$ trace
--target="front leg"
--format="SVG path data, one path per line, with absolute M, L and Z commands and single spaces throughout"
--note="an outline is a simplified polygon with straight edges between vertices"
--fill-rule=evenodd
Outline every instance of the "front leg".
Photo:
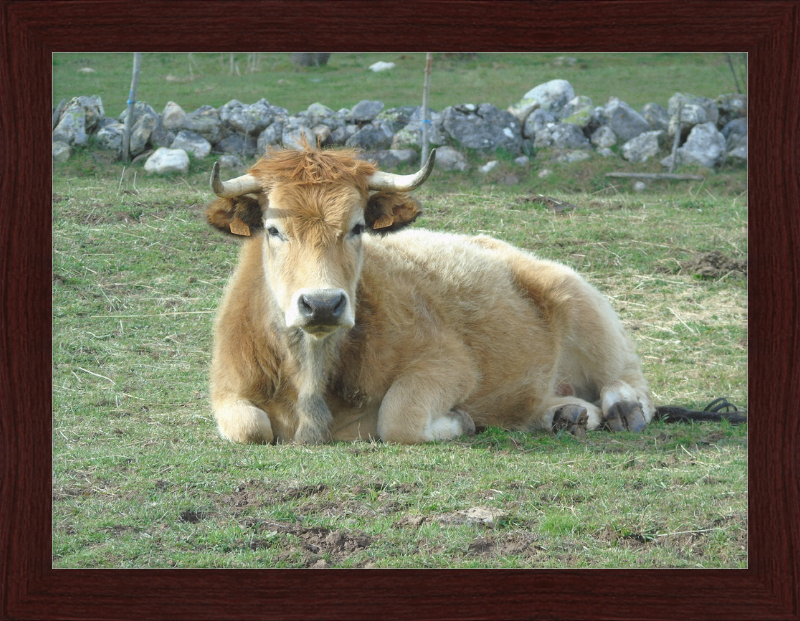
M 273 442 L 274 436 L 271 424 L 267 413 L 254 405 L 249 401 L 231 394 L 212 396 L 212 404 L 220 435 L 228 440 L 239 443 L 268 444 Z
M 332 420 L 332 415 L 323 397 L 319 395 L 300 396 L 297 403 L 296 410 L 299 422 L 294 441 L 299 444 L 321 444 L 330 440 L 330 431 Z

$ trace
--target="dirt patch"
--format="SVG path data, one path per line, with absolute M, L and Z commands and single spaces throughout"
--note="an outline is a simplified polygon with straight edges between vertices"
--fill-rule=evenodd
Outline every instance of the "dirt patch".
M 536 545 L 536 538 L 529 534 L 510 534 L 502 538 L 486 537 L 480 537 L 474 540 L 469 546 L 468 551 L 468 555 L 476 556 L 485 559 L 495 556 L 523 556 L 528 557 L 535 556 L 542 548 Z
M 747 276 L 747 259 L 736 259 L 726 256 L 721 252 L 717 250 L 707 253 L 701 253 L 696 255 L 691 259 L 680 264 L 683 272 L 690 273 L 705 278 L 718 278 L 730 274 L 745 277 Z
M 338 565 L 350 557 L 368 548 L 372 542 L 372 538 L 362 533 L 345 531 L 340 529 L 333 530 L 322 527 L 305 527 L 298 523 L 272 522 L 252 523 L 257 534 L 249 544 L 252 549 L 271 547 L 279 547 L 283 550 L 276 556 L 275 560 L 297 566 L 323 568 Z

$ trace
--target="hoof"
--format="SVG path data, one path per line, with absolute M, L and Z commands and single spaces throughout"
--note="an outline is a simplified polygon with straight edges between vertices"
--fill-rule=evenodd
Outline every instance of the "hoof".
M 461 423 L 462 431 L 462 435 L 467 435 L 471 436 L 476 434 L 476 426 L 470 415 L 462 410 L 453 408 L 448 414 L 451 417 L 457 420 Z
M 641 405 L 637 402 L 632 402 L 619 402 L 612 405 L 605 414 L 605 418 L 604 425 L 610 430 L 615 432 L 622 431 L 639 432 L 643 430 L 647 423 L 646 423 Z
M 322 444 L 328 441 L 329 434 L 316 426 L 309 424 L 301 424 L 295 433 L 294 443 L 307 445 L 318 444 Z
M 578 437 L 586 437 L 588 417 L 586 408 L 573 404 L 567 404 L 558 408 L 553 415 L 552 430 L 555 433 L 565 430 Z

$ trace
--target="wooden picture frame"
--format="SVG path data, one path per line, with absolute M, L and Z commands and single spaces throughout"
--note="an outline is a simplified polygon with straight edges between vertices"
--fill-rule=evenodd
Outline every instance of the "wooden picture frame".
M 0 115 L 3 140 L 0 221 L 0 443 L 0 589 L 2 619 L 364 619 L 387 618 L 436 619 L 600 618 L 607 619 L 800 619 L 800 391 L 800 145 L 800 0 L 714 1 L 611 0 L 546 2 L 499 0 L 368 2 L 198 0 L 191 2 L 56 0 L 0 0 Z M 58 51 L 230 51 L 246 51 L 422 51 L 431 48 L 444 51 L 727 51 L 749 53 L 749 568 L 745 570 L 361 570 L 314 572 L 287 570 L 55 570 L 51 568 L 51 257 L 51 164 L 46 148 L 51 127 L 51 53 Z

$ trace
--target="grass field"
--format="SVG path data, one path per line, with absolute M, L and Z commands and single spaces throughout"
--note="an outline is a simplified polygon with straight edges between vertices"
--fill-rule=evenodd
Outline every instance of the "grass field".
M 289 53 L 260 54 L 257 71 L 247 72 L 247 53 L 233 55 L 240 74 L 230 74 L 229 54 L 203 53 L 189 54 L 143 53 L 137 98 L 161 112 L 168 101 L 175 101 L 188 112 L 206 104 L 218 107 L 235 98 L 247 104 L 264 98 L 295 113 L 318 101 L 333 109 L 350 108 L 363 99 L 378 99 L 388 107 L 421 104 L 425 55 L 417 53 L 334 53 L 324 67 L 298 68 L 291 63 Z M 602 105 L 614 95 L 638 110 L 650 100 L 664 106 L 675 92 L 686 92 L 712 98 L 735 90 L 733 77 L 724 54 L 655 54 L 538 54 L 482 53 L 466 59 L 454 55 L 434 54 L 429 105 L 436 110 L 459 103 L 491 103 L 504 110 L 536 85 L 557 78 L 569 80 L 577 94 L 590 96 L 595 105 Z M 53 56 L 54 81 L 53 103 L 79 95 L 101 95 L 108 116 L 118 116 L 125 108 L 131 81 L 132 53 L 58 53 Z M 397 66 L 390 71 L 374 73 L 367 68 L 376 61 L 393 62 Z M 79 73 L 82 68 L 92 69 L 95 73 Z M 574 57 L 575 64 L 563 61 Z
M 53 166 L 53 563 L 55 567 L 443 567 L 747 567 L 747 429 L 726 424 L 651 425 L 640 434 L 594 432 L 583 438 L 491 430 L 453 442 L 406 447 L 364 442 L 311 446 L 238 446 L 219 440 L 208 401 L 207 381 L 213 314 L 237 258 L 239 243 L 216 234 L 202 220 L 211 161 L 193 161 L 188 175 L 156 178 L 82 149 L 67 163 Z M 747 258 L 746 170 L 727 168 L 707 175 L 706 182 L 654 183 L 642 194 L 631 193 L 629 183 L 608 182 L 604 172 L 629 169 L 621 162 L 599 158 L 583 164 L 555 165 L 540 151 L 526 172 L 506 160 L 490 175 L 436 172 L 416 194 L 426 210 L 417 226 L 464 233 L 486 232 L 576 268 L 608 295 L 635 339 L 657 403 L 699 408 L 720 395 L 743 407 L 747 402 L 747 280 L 736 272 L 704 280 L 680 266 L 699 252 L 717 250 L 734 259 Z M 569 202 L 576 208 L 557 214 L 532 199 L 538 193 Z M 470 521 L 468 510 L 481 507 L 493 514 L 493 526 Z M 256 99 L 231 88 L 219 101 Z M 64 65 L 56 67 L 56 100 L 69 91 L 57 78 Z M 510 172 L 519 176 L 516 186 L 501 183 Z M 544 180 L 536 176 L 543 166 L 556 171 Z M 381 98 L 365 88 L 361 98 Z M 642 66 L 629 79 L 643 80 Z

